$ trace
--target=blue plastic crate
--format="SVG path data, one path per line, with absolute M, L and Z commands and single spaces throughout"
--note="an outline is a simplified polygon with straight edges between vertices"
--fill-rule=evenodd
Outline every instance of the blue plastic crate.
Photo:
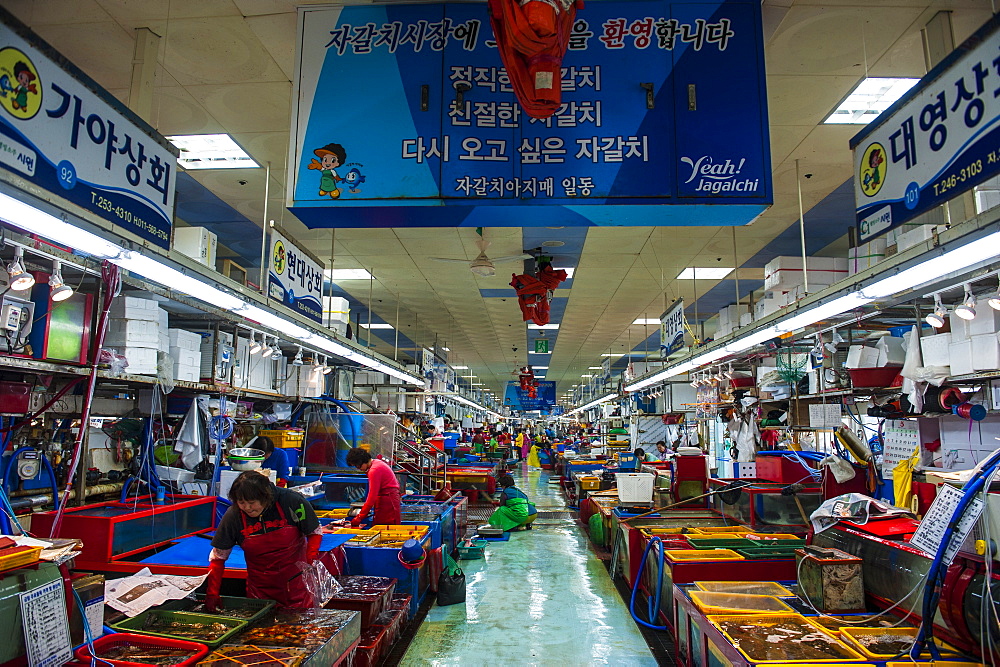
M 421 567 L 414 569 L 405 568 L 398 559 L 399 549 L 344 545 L 348 570 L 351 575 L 363 575 L 396 578 L 397 582 L 395 589 L 397 595 L 412 595 L 408 616 L 413 619 L 428 589 L 430 580 L 429 566 L 426 560 Z M 425 548 L 429 548 L 429 535 L 421 542 Z

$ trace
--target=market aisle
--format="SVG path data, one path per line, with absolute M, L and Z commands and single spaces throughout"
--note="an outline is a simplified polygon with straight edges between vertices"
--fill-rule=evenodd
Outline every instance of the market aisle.
M 490 542 L 484 560 L 460 561 L 467 578 L 467 604 L 431 608 L 402 661 L 402 665 L 553 665 L 656 665 L 655 660 L 611 581 L 604 566 L 590 550 L 585 537 L 572 518 L 546 518 L 542 513 L 533 530 L 512 533 L 509 542 Z M 517 486 L 526 492 L 541 513 L 567 510 L 557 484 L 548 485 L 549 473 L 523 469 L 516 477 Z

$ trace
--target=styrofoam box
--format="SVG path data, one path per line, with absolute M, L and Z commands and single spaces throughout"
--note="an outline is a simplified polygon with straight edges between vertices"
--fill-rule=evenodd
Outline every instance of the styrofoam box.
M 1000 331 L 1000 312 L 983 303 L 982 306 L 978 307 L 976 316 L 973 320 L 969 321 L 969 332 L 971 336 L 993 334 Z
M 765 297 L 757 301 L 755 305 L 755 319 L 757 320 L 762 319 L 778 311 L 782 307 L 778 299 L 773 297 L 769 298 Z
M 849 349 L 845 367 L 849 369 L 864 368 L 872 368 L 876 367 L 879 359 L 879 348 L 860 345 L 851 345 Z
M 952 336 L 952 342 L 969 339 L 971 335 L 970 326 L 970 321 L 964 319 L 959 317 L 952 312 L 949 316 L 950 328 Z
M 108 329 L 105 339 L 105 345 L 113 347 L 114 346 L 157 347 L 159 343 L 159 325 L 157 321 L 131 319 L 110 319 L 108 323 Z
M 934 335 L 921 337 L 920 341 L 922 354 L 923 366 L 950 366 L 950 355 L 951 333 L 943 333 Z
M 198 333 L 193 332 L 180 329 L 168 329 L 169 347 L 176 347 L 188 350 L 200 350 L 202 340 L 202 336 Z
M 956 376 L 969 374 L 975 371 L 973 363 L 973 342 L 968 339 L 963 339 L 956 341 L 953 340 L 949 347 L 951 375 Z
M 875 345 L 879 350 L 879 357 L 878 366 L 882 367 L 890 365 L 901 366 L 905 363 L 905 349 L 903 346 L 903 339 L 890 336 L 882 336 Z
M 740 328 L 748 326 L 753 323 L 753 314 L 748 312 L 741 315 L 739 324 Z
M 194 472 L 180 468 L 155 465 L 155 469 L 158 477 L 162 480 L 166 481 L 189 482 L 194 481 Z
M 175 380 L 183 381 L 196 382 L 200 380 L 200 366 L 190 366 L 174 363 L 173 370 L 173 376 Z
M 156 374 L 157 368 L 158 348 L 134 347 L 122 347 L 116 351 L 125 356 L 129 363 L 124 372 L 131 374 Z
M 161 331 L 168 331 L 169 325 L 168 312 L 162 308 L 158 308 L 158 320 L 160 324 Z
M 917 224 L 915 225 L 906 225 L 904 231 L 898 232 L 896 238 L 897 252 L 902 252 L 907 249 L 932 238 L 935 227 L 933 225 Z
M 200 349 L 193 350 L 171 346 L 169 349 L 170 356 L 174 359 L 174 363 L 186 366 L 195 366 L 200 368 L 201 362 L 201 353 Z
M 160 309 L 157 301 L 133 297 L 124 296 L 114 299 L 110 311 L 110 316 L 113 318 L 123 319 L 146 320 L 158 323 Z
M 985 334 L 971 336 L 972 354 L 972 363 L 974 371 L 990 371 L 1000 369 L 1000 342 L 996 334 Z

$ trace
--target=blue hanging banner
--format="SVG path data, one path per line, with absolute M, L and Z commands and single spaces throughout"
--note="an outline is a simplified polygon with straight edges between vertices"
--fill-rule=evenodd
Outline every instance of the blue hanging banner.
M 561 107 L 548 119 L 530 119 L 518 104 L 494 42 L 485 4 L 427 4 L 331 7 L 300 10 L 299 61 L 288 190 L 292 212 L 309 227 L 632 225 L 742 225 L 750 222 L 773 203 L 759 2 L 711 1 L 680 4 L 645 0 L 591 3 L 579 11 L 562 68 Z M 521 206 L 513 216 L 506 207 Z
M 125 232 L 162 248 L 169 248 L 174 208 L 176 149 L 139 118 L 5 11 L 0 12 L 0 167 L 96 215 L 114 232 Z
M 552 381 L 538 381 L 535 398 L 529 397 L 527 391 L 521 389 L 517 381 L 509 381 L 506 387 L 504 397 L 504 405 L 514 410 L 530 411 L 539 410 L 548 410 L 556 405 L 556 383 Z

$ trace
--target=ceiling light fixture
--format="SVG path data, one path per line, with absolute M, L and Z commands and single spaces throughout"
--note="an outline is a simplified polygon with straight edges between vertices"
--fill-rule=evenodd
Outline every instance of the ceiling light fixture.
M 65 283 L 61 271 L 61 262 L 54 260 L 52 273 L 49 278 L 50 294 L 50 299 L 55 302 L 63 301 L 69 298 L 73 293 L 73 288 Z
M 276 337 L 273 342 L 273 346 L 271 350 L 270 358 L 275 361 L 280 360 L 283 356 L 282 351 L 280 347 L 279 342 Z
M 373 276 L 369 271 L 363 268 L 355 269 L 330 269 L 324 270 L 324 275 L 326 279 L 335 282 L 345 280 L 370 280 Z
M 567 280 L 572 279 L 574 276 L 576 268 L 574 267 L 553 267 L 554 270 L 557 271 L 561 270 L 566 272 L 567 276 Z
M 935 305 L 934 310 L 925 317 L 925 321 L 934 328 L 938 329 L 943 327 L 946 321 L 947 311 L 941 300 L 940 294 L 935 294 L 934 297 Z
M 687 267 L 677 277 L 678 280 L 704 280 L 723 279 L 735 269 L 731 267 Z
M 558 323 L 553 323 L 542 325 L 535 324 L 531 323 L 533 324 L 528 324 L 527 329 L 532 330 L 558 330 L 560 326 Z
M 853 89 L 824 122 L 826 124 L 868 124 L 900 98 L 920 80 L 916 78 L 894 78 L 866 77 Z
M 371 330 L 389 330 L 393 329 L 393 326 L 387 323 L 363 323 L 359 325 L 363 328 Z
M 229 134 L 204 134 L 202 135 L 177 135 L 166 137 L 180 152 L 178 159 L 178 164 L 188 170 L 221 169 L 256 168 L 260 166 L 240 147 Z
M 328 365 L 328 358 L 325 354 L 323 357 L 323 369 L 322 371 L 324 375 L 328 375 L 333 371 L 332 367 Z
M 14 291 L 23 291 L 32 287 L 35 282 L 35 278 L 29 273 L 25 271 L 23 263 L 23 248 L 16 246 L 14 260 L 8 265 L 7 270 L 10 282 L 8 287 Z
M 251 329 L 250 338 L 251 343 L 249 349 L 249 354 L 253 355 L 257 354 L 261 352 L 263 348 L 262 344 L 256 340 L 256 333 Z
M 298 350 L 294 358 L 293 357 L 292 365 L 298 366 L 302 366 L 304 364 L 303 357 L 303 350 L 301 345 L 299 345 Z
M 997 292 L 988 299 L 988 305 L 995 310 L 1000 310 L 1000 288 L 999 286 Z M 1000 274 L 998 274 L 998 279 L 1000 279 Z
M 966 283 L 964 287 L 965 292 L 963 302 L 954 307 L 953 311 L 955 315 L 965 320 L 973 320 L 976 316 L 976 310 L 977 300 L 974 294 L 972 294 L 970 284 Z
M 632 324 L 635 325 L 658 325 L 662 322 L 657 318 L 645 318 L 641 317 L 635 319 Z
M 262 358 L 267 359 L 271 357 L 272 352 L 272 348 L 269 344 L 266 334 L 262 334 L 261 339 L 262 346 L 259 352 Z

